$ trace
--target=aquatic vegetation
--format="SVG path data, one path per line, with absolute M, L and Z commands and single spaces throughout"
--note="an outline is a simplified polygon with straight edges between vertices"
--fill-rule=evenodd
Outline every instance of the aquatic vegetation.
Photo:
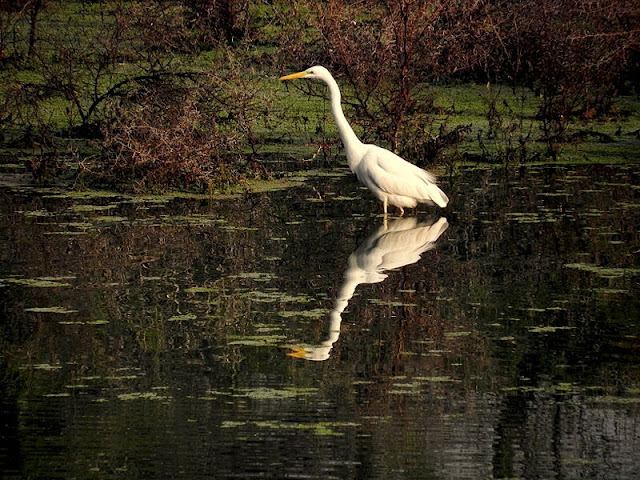
M 569 326 L 535 326 L 533 327 L 529 327 L 529 333 L 554 333 L 558 331 L 571 330 L 575 329 L 575 327 Z
M 316 394 L 318 390 L 314 388 L 308 388 L 286 387 L 282 389 L 278 389 L 263 387 L 256 388 L 242 388 L 233 392 L 232 396 L 240 396 L 260 400 L 275 400 L 300 397 L 303 396 L 311 396 Z
M 206 226 L 207 225 L 225 225 L 224 229 L 231 229 L 231 226 L 226 225 L 227 221 L 226 219 L 220 218 L 217 216 L 205 214 L 194 214 L 187 215 L 182 215 L 167 217 L 167 220 L 171 222 L 185 223 L 190 224 Z
M 254 179 L 248 180 L 239 185 L 235 189 L 243 191 L 248 191 L 254 193 L 259 193 L 274 192 L 288 189 L 302 185 L 309 177 L 307 176 L 301 176 L 292 175 L 288 176 L 284 176 L 280 178 L 262 180 Z
M 470 336 L 474 334 L 474 332 L 470 331 L 457 331 L 453 332 L 446 332 L 445 335 L 446 338 L 454 338 L 465 337 Z
M 272 334 L 270 335 L 254 335 L 242 336 L 230 335 L 228 338 L 227 345 L 262 347 L 271 347 L 279 345 L 282 341 L 286 339 L 285 335 Z
M 153 391 L 149 392 L 139 392 L 125 393 L 117 395 L 117 399 L 124 401 L 150 400 L 157 401 L 164 401 L 173 399 L 171 396 L 163 395 L 157 393 Z
M 269 289 L 264 291 L 258 290 L 254 290 L 240 293 L 239 296 L 248 298 L 252 301 L 270 303 L 274 302 L 293 303 L 307 303 L 311 302 L 315 299 L 308 295 L 293 295 L 274 289 Z M 258 280 L 262 282 L 267 280 Z
M 248 279 L 259 282 L 268 282 L 278 278 L 276 274 L 271 273 L 267 272 L 245 272 L 229 276 L 228 278 Z
M 69 308 L 58 306 L 53 306 L 51 307 L 33 307 L 24 309 L 26 312 L 45 313 L 65 314 L 76 313 L 78 310 L 67 309 Z
M 64 325 L 88 325 L 97 326 L 106 325 L 110 323 L 108 320 L 101 319 L 97 319 L 95 320 L 91 320 L 83 321 L 79 320 L 75 321 L 66 321 L 62 320 L 58 322 L 59 324 Z
M 604 404 L 619 405 L 636 405 L 640 404 L 640 396 L 634 397 L 615 396 L 609 395 L 611 396 L 602 396 L 592 397 L 588 399 L 592 403 Z
M 23 211 L 19 212 L 26 216 L 27 217 L 52 217 L 56 215 L 54 212 L 52 212 L 44 210 L 34 210 L 30 211 Z
M 394 377 L 393 388 L 389 390 L 389 393 L 395 395 L 415 395 L 424 394 L 425 388 L 435 384 L 458 384 L 462 381 L 447 375 L 435 375 L 433 376 L 417 376 L 409 378 L 407 377 Z
M 356 196 L 336 196 L 332 198 L 335 201 L 347 201 L 345 202 L 354 201 L 362 200 L 362 197 Z
M 373 304 L 378 305 L 394 307 L 415 307 L 418 305 L 414 303 L 397 301 L 378 299 L 370 299 L 369 302 Z
M 537 223 L 556 222 L 560 219 L 554 216 L 544 215 L 534 212 L 509 212 L 505 214 L 510 220 L 515 221 L 519 223 Z
M 317 318 L 322 317 L 329 314 L 330 311 L 328 309 L 320 308 L 304 310 L 297 310 L 279 311 L 278 315 L 285 318 L 293 318 L 297 317 L 304 318 Z
M 129 220 L 128 217 L 124 217 L 113 215 L 111 216 L 99 216 L 94 219 L 96 222 L 111 223 L 118 223 L 125 222 Z
M 449 376 L 432 376 L 430 377 L 415 377 L 415 380 L 419 381 L 428 382 L 443 383 L 441 382 L 447 383 L 452 382 L 456 383 L 461 381 L 453 378 Z
M 184 321 L 195 320 L 198 316 L 194 314 L 180 314 L 178 315 L 174 315 L 168 318 L 167 321 L 176 322 L 180 322 Z
M 636 276 L 640 275 L 640 268 L 626 267 L 628 268 L 608 267 L 602 267 L 594 264 L 586 263 L 570 263 L 563 266 L 569 269 L 573 269 L 596 274 L 603 277 L 613 277 L 611 278 L 630 276 Z
M 117 192 L 93 189 L 89 190 L 73 190 L 55 191 L 43 196 L 44 198 L 57 199 L 92 200 L 97 199 L 129 199 L 133 198 L 128 195 Z
M 594 291 L 602 295 L 627 295 L 631 293 L 630 290 L 626 289 L 614 288 L 594 288 Z
M 74 231 L 67 230 L 63 231 L 57 231 L 45 232 L 44 235 L 59 236 L 79 236 L 86 235 L 89 233 L 86 231 Z
M 72 284 L 65 281 L 75 279 L 75 277 L 46 277 L 32 278 L 10 277 L 7 278 L 0 278 L 0 287 L 4 284 L 15 284 L 35 288 L 47 288 L 70 287 Z
M 29 367 L 33 368 L 34 370 L 53 371 L 54 371 L 62 369 L 62 365 L 58 363 L 37 363 L 39 364 L 34 364 Z
M 113 381 L 134 380 L 139 379 L 141 375 L 135 374 L 121 374 L 119 375 L 108 375 L 104 377 L 103 376 L 104 380 Z
M 89 212 L 96 212 L 108 210 L 116 208 L 116 205 L 101 205 L 81 204 L 77 204 L 79 205 L 74 205 L 70 207 L 71 211 L 80 213 Z
M 303 430 L 317 436 L 342 436 L 345 434 L 337 430 L 341 429 L 358 427 L 360 424 L 348 422 L 329 422 L 301 423 L 274 421 L 223 421 L 219 427 L 231 429 L 247 427 L 252 427 L 271 430 Z

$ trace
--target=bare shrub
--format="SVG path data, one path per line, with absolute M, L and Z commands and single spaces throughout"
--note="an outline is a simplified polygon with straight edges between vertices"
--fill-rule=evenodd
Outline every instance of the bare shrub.
M 638 68 L 633 63 L 634 53 L 640 49 L 640 31 L 637 27 L 640 21 L 640 4 L 631 0 L 597 2 L 590 0 L 543 0 L 536 2 L 499 2 L 491 9 L 490 18 L 491 34 L 486 37 L 488 50 L 495 53 L 489 57 L 484 71 L 489 79 L 509 80 L 513 85 L 528 85 L 540 98 L 538 116 L 541 122 L 542 135 L 547 145 L 547 156 L 555 158 L 562 143 L 566 140 L 565 134 L 571 120 L 576 117 L 590 118 L 608 114 L 624 73 Z
M 341 78 L 344 102 L 352 112 L 352 120 L 365 131 L 363 139 L 382 142 L 395 151 L 410 156 L 418 163 L 433 161 L 443 148 L 464 137 L 465 128 L 454 129 L 446 142 L 436 117 L 445 115 L 444 111 L 434 107 L 435 94 L 429 89 L 427 82 L 442 79 L 455 72 L 470 68 L 476 60 L 461 46 L 470 40 L 470 34 L 460 27 L 478 16 L 479 8 L 477 2 L 450 2 L 443 0 L 420 1 L 416 0 L 367 0 L 360 2 L 347 2 L 340 0 L 331 0 L 317 7 L 315 15 L 309 17 L 320 33 L 320 41 L 311 34 L 302 35 L 300 28 L 291 47 L 297 57 L 297 63 L 305 61 L 304 68 L 311 63 L 325 63 Z M 300 39 L 306 40 L 306 50 L 300 54 Z
M 50 0 L 0 0 L 0 60 L 9 57 L 14 57 L 14 60 L 24 57 L 31 57 L 35 50 L 38 38 L 39 26 L 39 22 L 43 12 L 49 8 L 54 2 Z M 20 28 L 20 23 L 24 23 L 28 26 L 24 29 Z M 25 30 L 26 34 L 22 34 L 21 30 Z
M 444 112 L 434 108 L 434 95 L 429 91 L 428 83 L 454 79 L 507 82 L 514 88 L 525 84 L 540 97 L 538 116 L 541 135 L 547 145 L 547 156 L 554 158 L 565 139 L 570 120 L 578 116 L 589 118 L 609 112 L 624 73 L 638 71 L 640 4 L 631 0 L 616 2 L 585 0 L 522 2 L 479 0 L 461 0 L 453 2 L 441 0 L 365 0 L 358 2 L 330 0 L 316 8 L 316 13 L 307 20 L 321 33 L 321 42 L 312 34 L 304 33 L 304 24 L 296 20 L 295 41 L 287 40 L 286 47 L 290 48 L 301 67 L 320 62 L 330 66 L 347 86 L 343 92 L 344 101 L 352 108 L 354 122 L 362 127 L 368 136 L 385 143 L 394 150 L 420 157 L 424 151 L 437 155 L 439 130 L 434 126 L 435 116 L 442 118 Z M 518 144 L 504 146 L 510 158 L 527 158 L 530 154 L 527 144 L 534 139 L 529 126 L 503 123 L 501 127 L 506 136 L 518 129 Z M 295 2 L 298 10 L 309 7 L 309 2 Z M 300 39 L 307 40 L 301 52 Z M 462 131 L 458 131 L 456 137 L 463 138 Z
M 183 2 L 152 1 L 148 2 L 113 0 L 99 3 L 81 2 L 66 6 L 75 14 L 62 17 L 65 26 L 45 29 L 36 37 L 38 45 L 29 61 L 34 73 L 26 80 L 17 73 L 3 73 L 2 101 L 1 128 L 10 124 L 23 135 L 22 143 L 56 152 L 59 135 L 100 138 L 101 154 L 81 164 L 82 178 L 105 181 L 136 189 L 173 187 L 203 189 L 235 182 L 248 172 L 261 169 L 251 160 L 256 142 L 252 130 L 255 119 L 263 115 L 265 99 L 257 100 L 260 84 L 246 80 L 253 76 L 241 60 L 234 60 L 234 52 L 225 46 L 212 60 L 211 68 L 206 70 L 184 61 L 183 53 L 198 53 L 204 33 L 194 27 L 193 11 Z M 56 166 L 49 155 L 32 169 L 34 173 L 52 170 L 43 166 Z
M 250 8 L 253 2 L 249 0 L 182 0 L 179 2 L 186 7 L 191 24 L 194 28 L 201 44 L 208 47 L 218 45 L 222 42 L 230 45 L 246 40 L 253 28 Z
M 488 83 L 486 92 L 482 97 L 487 109 L 486 117 L 488 125 L 486 132 L 481 129 L 477 132 L 477 140 L 482 152 L 482 160 L 494 163 L 501 163 L 505 165 L 512 163 L 523 163 L 538 158 L 540 154 L 531 148 L 531 142 L 533 138 L 534 126 L 534 121 L 525 114 L 527 98 L 525 89 L 514 90 L 513 100 L 508 101 L 501 97 L 500 87 L 495 87 Z
M 170 2 L 159 0 L 150 0 L 143 2 L 114 2 L 105 10 L 113 19 L 110 30 L 118 39 L 122 48 L 118 54 L 124 55 L 120 58 L 149 72 L 164 71 L 178 63 L 174 54 L 179 53 L 193 53 L 198 51 L 202 32 L 194 27 L 194 22 L 191 11 L 179 1 Z
M 250 153 L 246 149 L 251 142 L 254 116 L 262 101 L 257 99 L 257 90 L 252 90 L 242 83 L 237 72 L 232 70 L 219 74 L 203 74 L 187 84 L 174 78 L 168 78 L 145 85 L 127 98 L 118 100 L 120 116 L 105 132 L 106 153 L 91 164 L 85 165 L 85 173 L 135 190 L 174 188 L 205 190 L 237 183 L 248 174 L 261 173 L 259 165 L 248 160 Z
M 353 107 L 357 120 L 367 133 L 385 141 L 394 150 L 398 150 L 402 128 L 409 114 L 428 114 L 433 104 L 433 97 L 425 95 L 420 103 L 416 102 L 415 89 L 419 81 L 417 42 L 420 35 L 430 25 L 431 13 L 423 7 L 408 5 L 404 9 L 400 3 L 386 2 L 348 3 L 331 0 L 319 15 L 319 26 L 325 43 L 329 63 L 343 76 L 350 88 L 345 89 L 344 95 L 346 103 Z
M 508 161 L 532 157 L 528 144 L 541 136 L 552 159 L 567 140 L 569 123 L 578 118 L 606 117 L 616 112 L 612 102 L 621 86 L 631 91 L 640 86 L 640 4 L 635 0 L 546 0 L 513 2 L 509 0 L 329 0 L 325 2 L 269 0 L 105 0 L 98 2 L 58 2 L 51 0 L 0 1 L 0 65 L 0 106 L 0 130 L 13 143 L 16 131 L 23 135 L 22 144 L 54 149 L 59 137 L 108 137 L 112 158 L 137 167 L 135 179 L 143 185 L 157 182 L 151 168 L 154 143 L 177 146 L 176 172 L 189 163 L 188 155 L 203 158 L 169 180 L 184 184 L 191 178 L 204 185 L 219 172 L 224 179 L 227 166 L 241 167 L 237 151 L 252 152 L 257 142 L 251 127 L 254 118 L 277 121 L 269 110 L 255 105 L 256 90 L 237 72 L 249 64 L 280 71 L 323 63 L 338 76 L 349 117 L 365 134 L 363 139 L 380 142 L 420 164 L 438 160 L 469 134 L 468 126 L 451 128 L 450 110 L 437 108 L 431 83 L 464 80 L 507 83 L 514 88 L 530 88 L 540 100 L 537 118 L 541 126 L 534 136 L 529 125 L 515 120 L 517 105 L 501 116 L 487 102 L 487 117 L 493 127 L 482 140 L 502 143 Z M 203 51 L 223 73 L 202 72 Z M 226 58 L 241 58 L 232 69 L 225 66 Z M 118 172 L 118 162 L 111 171 L 104 162 L 98 170 Z M 310 88 L 317 95 L 326 95 L 325 88 Z M 233 81 L 223 89 L 218 77 Z M 164 165 L 170 165 L 168 146 L 165 155 Z M 177 95 L 174 103 L 165 96 Z M 224 152 L 234 152 L 232 161 Z
M 65 7 L 73 10 L 73 15 L 63 16 L 64 25 L 44 28 L 22 41 L 29 42 L 29 65 L 33 73 L 27 80 L 5 74 L 5 90 L 17 89 L 21 93 L 14 104 L 16 127 L 27 133 L 37 129 L 83 137 L 99 137 L 102 125 L 111 121 L 110 100 L 127 95 L 140 83 L 153 76 L 176 75 L 184 73 L 175 53 L 191 51 L 193 40 L 184 8 L 171 2 L 126 2 L 114 0 L 97 4 L 79 3 Z M 23 2 L 22 22 L 29 21 L 33 29 L 45 6 L 55 2 Z M 17 36 L 20 32 L 17 21 L 13 21 L 12 28 Z M 47 25 L 52 19 L 43 19 L 38 24 Z M 31 115 L 34 110 L 40 111 L 43 115 Z M 46 111 L 56 112 L 47 118 Z
M 5 0 L 0 0 L 0 61 L 3 65 L 9 60 L 15 61 L 18 57 L 26 54 L 26 52 L 20 52 L 21 43 L 18 39 L 17 24 L 26 18 L 26 11 L 25 6 L 20 2 Z

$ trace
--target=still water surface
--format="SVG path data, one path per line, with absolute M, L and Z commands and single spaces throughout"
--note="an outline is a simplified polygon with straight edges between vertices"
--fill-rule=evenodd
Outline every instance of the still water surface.
M 376 202 L 349 174 L 311 175 L 302 185 L 284 190 L 222 199 L 131 197 L 100 193 L 66 194 L 51 188 L 0 187 L 0 469 L 4 478 L 174 478 L 197 479 L 256 478 L 327 479 L 635 479 L 640 471 L 640 165 L 603 165 L 464 170 L 441 182 L 453 201 L 446 210 L 422 208 L 417 215 L 383 222 Z

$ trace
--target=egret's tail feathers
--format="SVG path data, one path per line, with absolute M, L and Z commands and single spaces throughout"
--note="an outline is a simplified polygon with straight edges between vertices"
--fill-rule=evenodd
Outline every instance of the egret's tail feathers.
M 436 185 L 432 184 L 429 188 L 430 199 L 437 205 L 442 208 L 446 207 L 449 201 L 449 199 L 445 193 Z

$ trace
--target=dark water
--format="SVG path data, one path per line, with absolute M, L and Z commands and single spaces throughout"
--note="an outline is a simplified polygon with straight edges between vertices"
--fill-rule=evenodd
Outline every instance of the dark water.
M 445 211 L 423 208 L 417 216 L 383 223 L 374 200 L 349 175 L 311 177 L 302 187 L 226 199 L 136 198 L 95 194 L 68 196 L 49 188 L 0 188 L 0 469 L 3 478 L 174 478 L 197 479 L 256 478 L 327 479 L 636 479 L 640 471 L 640 165 L 533 167 L 516 170 L 467 169 L 441 182 L 453 201 Z

